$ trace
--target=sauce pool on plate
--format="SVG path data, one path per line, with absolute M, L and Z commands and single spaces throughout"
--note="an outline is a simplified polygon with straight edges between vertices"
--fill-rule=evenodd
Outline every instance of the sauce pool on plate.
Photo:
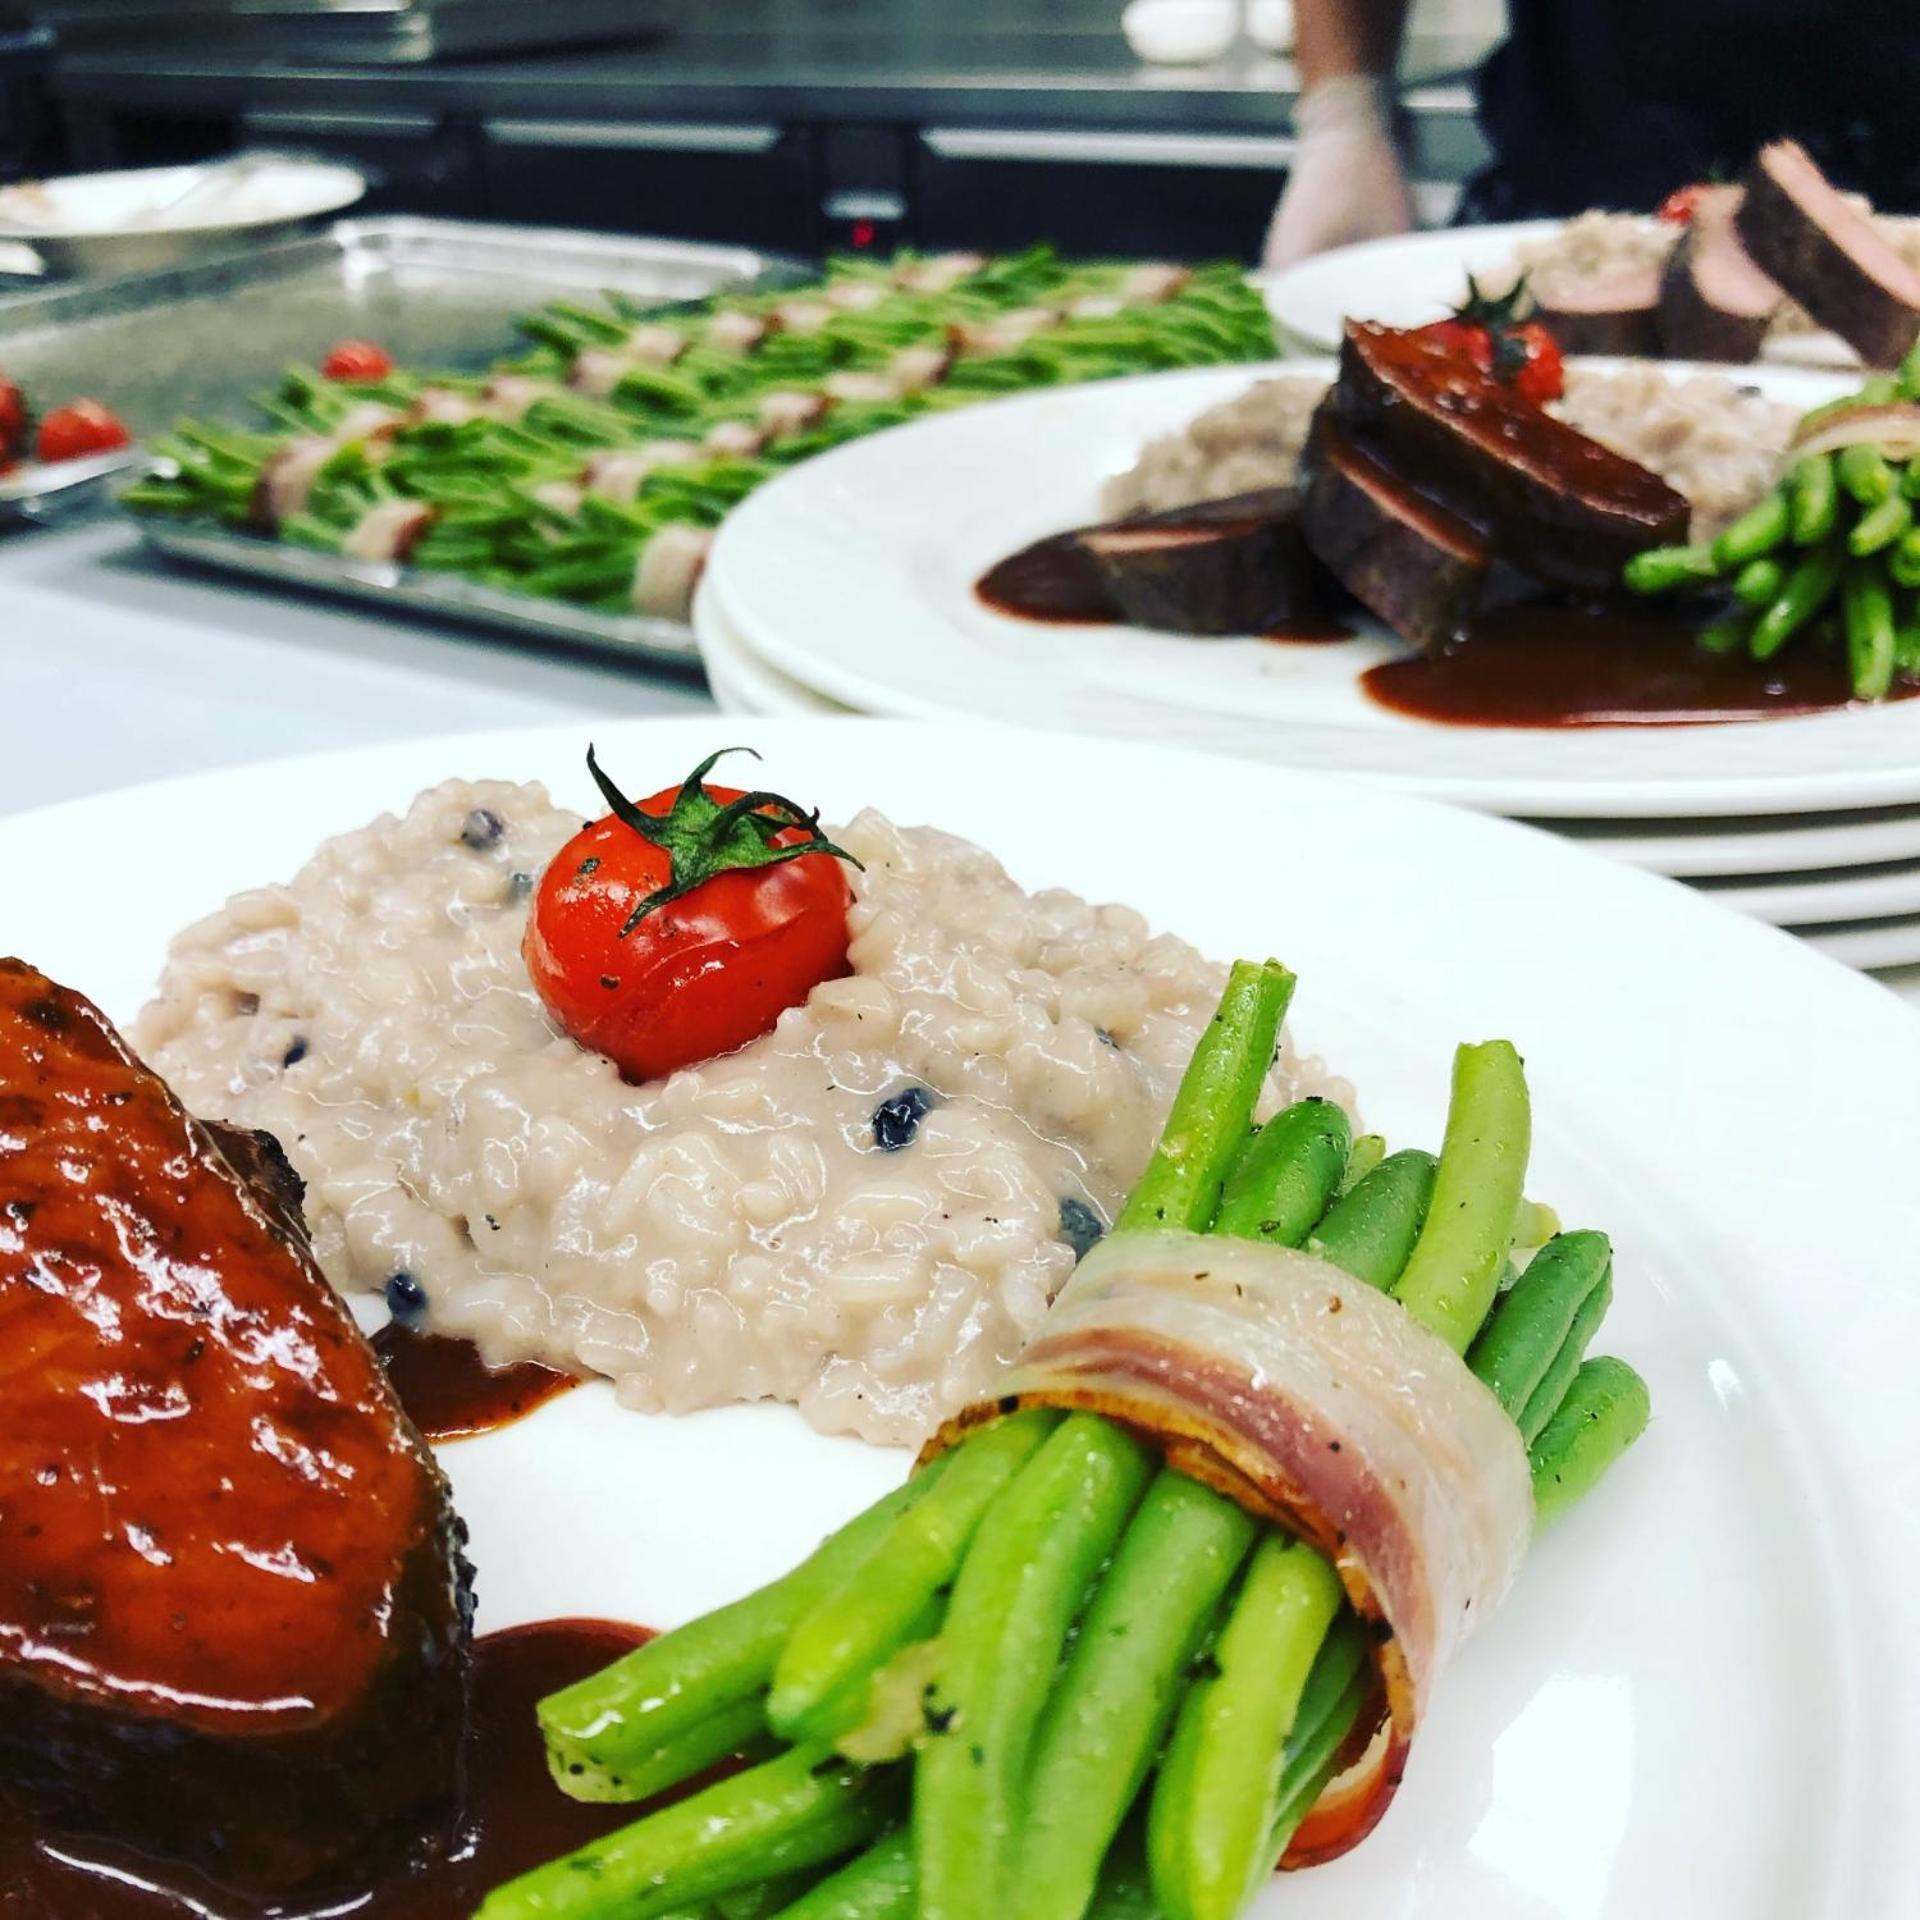
M 339 1888 L 308 1901 L 236 1902 L 204 1882 L 124 1851 L 61 1841 L 38 1830 L 29 1817 L 0 1801 L 0 1920 L 321 1920 L 467 1920 L 485 1893 L 503 1881 L 631 1822 L 645 1809 L 629 1804 L 589 1804 L 568 1799 L 551 1783 L 534 1709 L 540 1698 L 605 1666 L 652 1637 L 646 1629 L 602 1620 L 570 1619 L 539 1622 L 483 1636 L 474 1645 L 470 1708 L 463 1752 L 465 1802 L 455 1842 L 442 1858 L 396 1868 L 369 1886 Z
M 405 1410 L 425 1438 L 436 1442 L 468 1437 L 508 1425 L 582 1383 L 577 1376 L 531 1362 L 489 1369 L 472 1342 L 416 1331 L 393 1320 L 371 1338 Z
M 1854 704 L 1841 651 L 1799 643 L 1769 662 L 1756 662 L 1743 653 L 1716 654 L 1696 645 L 1691 625 L 1641 613 L 1592 612 L 1529 604 L 1483 614 L 1465 638 L 1453 646 L 1376 665 L 1360 677 L 1372 700 L 1407 717 L 1462 726 L 1514 728 L 1576 728 L 1725 723 L 1820 713 Z M 1897 681 L 1891 698 L 1920 696 L 1920 685 Z

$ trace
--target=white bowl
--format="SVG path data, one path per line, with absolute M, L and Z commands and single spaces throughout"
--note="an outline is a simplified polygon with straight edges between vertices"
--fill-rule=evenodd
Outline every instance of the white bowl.
M 1232 45 L 1238 33 L 1240 9 L 1236 0 L 1132 0 L 1122 15 L 1122 29 L 1132 49 L 1142 60 L 1158 64 L 1204 63 L 1222 57 Z
M 47 274 L 97 277 L 150 270 L 223 247 L 236 237 L 268 239 L 355 203 L 366 191 L 365 177 L 349 167 L 299 159 L 265 156 L 244 162 L 234 159 L 202 165 L 74 175 L 0 189 L 0 242 L 29 247 Z M 225 170 L 233 176 L 224 186 L 217 177 Z
M 1295 11 L 1293 0 L 1247 0 L 1246 28 L 1249 39 L 1261 50 L 1273 54 L 1284 54 L 1292 51 L 1295 35 Z

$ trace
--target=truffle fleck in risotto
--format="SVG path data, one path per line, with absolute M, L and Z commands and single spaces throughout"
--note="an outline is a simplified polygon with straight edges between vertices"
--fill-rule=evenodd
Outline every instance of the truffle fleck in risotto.
M 638 1087 L 555 1029 L 531 986 L 520 948 L 533 879 L 581 824 L 537 786 L 453 782 L 424 793 L 409 810 L 324 844 L 291 883 L 247 892 L 178 938 L 137 1040 L 155 1066 L 199 1113 L 273 1131 L 304 1178 L 316 1255 L 341 1288 L 380 1291 L 434 1330 L 471 1337 L 494 1364 L 532 1357 L 609 1376 L 628 1406 L 679 1411 L 765 1395 L 795 1402 L 818 1427 L 907 1442 L 975 1395 L 1016 1350 L 1141 1169 L 1224 971 L 1124 906 L 1091 906 L 1063 890 L 1024 893 L 989 855 L 955 837 L 864 813 L 834 837 L 866 865 L 852 880 L 850 975 L 826 982 L 743 1050 Z M 1268 1098 L 1346 1090 L 1283 1049 Z

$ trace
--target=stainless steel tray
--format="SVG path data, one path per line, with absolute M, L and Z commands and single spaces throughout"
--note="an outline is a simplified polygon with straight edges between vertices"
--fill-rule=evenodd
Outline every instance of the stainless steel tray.
M 505 631 L 522 639 L 649 665 L 697 666 L 699 655 L 692 628 L 681 623 L 642 615 L 615 616 L 561 602 L 487 588 L 456 576 L 409 569 L 392 564 L 359 562 L 237 531 L 156 519 L 142 519 L 139 529 L 150 547 L 174 559 L 382 606 Z
M 746 249 L 552 229 L 395 217 L 341 221 L 326 230 L 149 273 L 0 297 L 0 369 L 43 408 L 86 394 L 111 406 L 138 438 L 164 429 L 183 413 L 240 419 L 254 393 L 273 384 L 288 361 L 316 361 L 341 337 L 375 338 L 403 362 L 456 369 L 482 366 L 513 347 L 512 316 L 557 295 L 591 296 L 606 288 L 662 304 L 703 296 L 723 286 L 799 277 L 796 264 Z M 40 518 L 104 501 L 103 489 L 77 486 L 60 468 L 15 474 L 0 489 L 0 517 Z

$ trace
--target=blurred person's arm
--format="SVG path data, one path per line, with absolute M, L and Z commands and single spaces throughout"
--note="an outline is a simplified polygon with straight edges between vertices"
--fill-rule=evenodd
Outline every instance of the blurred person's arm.
M 1296 62 L 1301 74 L 1301 93 L 1295 109 L 1296 156 L 1265 241 L 1263 264 L 1277 267 L 1342 244 L 1409 230 L 1415 213 L 1396 133 L 1396 70 L 1409 0 L 1296 0 Z

